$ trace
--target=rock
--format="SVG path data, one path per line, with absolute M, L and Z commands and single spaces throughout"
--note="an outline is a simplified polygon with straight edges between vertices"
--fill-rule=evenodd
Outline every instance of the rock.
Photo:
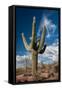
M 45 79 L 49 77 L 49 73 L 44 72 L 46 73 L 41 73 L 40 78 L 41 76 L 44 80 Z
M 27 77 L 23 76 L 25 75 L 24 74 L 16 76 L 16 82 L 23 82 L 27 80 Z
M 34 77 L 33 76 L 29 76 L 28 78 L 27 76 L 27 81 L 34 81 Z

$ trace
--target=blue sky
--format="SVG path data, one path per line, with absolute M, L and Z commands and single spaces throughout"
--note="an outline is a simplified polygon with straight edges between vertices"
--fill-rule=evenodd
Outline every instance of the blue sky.
M 25 50 L 22 40 L 21 35 L 22 31 L 23 32 L 25 36 L 28 43 L 29 44 L 30 43 L 30 39 L 32 31 L 32 24 L 33 16 L 37 17 L 36 18 L 36 29 L 37 37 L 40 36 L 40 31 L 42 28 L 45 23 L 46 25 L 47 31 L 46 35 L 45 42 L 47 45 L 48 46 L 52 46 L 55 42 L 55 45 L 58 41 L 59 43 L 58 37 L 59 33 L 58 35 L 59 29 L 59 22 L 58 24 L 59 20 L 58 22 L 59 18 L 59 11 L 58 10 L 54 10 L 42 9 L 35 9 L 29 8 L 31 9 L 27 8 L 16 8 L 16 55 L 18 55 L 22 56 L 27 54 L 26 48 Z

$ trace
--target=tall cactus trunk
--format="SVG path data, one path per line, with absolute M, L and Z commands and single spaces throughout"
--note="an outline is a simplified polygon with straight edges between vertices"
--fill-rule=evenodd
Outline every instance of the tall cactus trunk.
M 38 54 L 43 54 L 46 48 L 46 45 L 44 45 L 46 33 L 46 26 L 44 26 L 42 33 L 42 34 L 39 40 L 37 42 L 36 29 L 36 21 L 35 17 L 33 17 L 32 28 L 32 37 L 31 42 L 28 46 L 28 43 L 27 43 L 23 33 L 22 34 L 22 39 L 25 47 L 27 51 L 32 52 L 32 75 L 36 75 L 37 71 L 38 61 Z
M 37 72 L 38 60 L 38 54 L 35 54 L 33 51 L 32 54 L 32 75 L 34 75 L 35 76 Z

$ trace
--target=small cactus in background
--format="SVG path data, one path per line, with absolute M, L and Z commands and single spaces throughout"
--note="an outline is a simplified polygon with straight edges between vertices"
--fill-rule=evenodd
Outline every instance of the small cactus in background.
M 33 17 L 32 30 L 32 36 L 31 43 L 28 45 L 25 38 L 24 34 L 22 32 L 22 38 L 24 45 L 24 46 L 26 49 L 27 50 L 32 53 L 32 75 L 36 75 L 37 71 L 38 59 L 38 54 L 40 54 L 44 53 L 45 49 L 46 49 L 46 45 L 44 45 L 46 33 L 46 27 L 44 26 L 42 33 L 42 34 L 39 40 L 37 40 L 36 33 L 36 21 L 35 17 Z

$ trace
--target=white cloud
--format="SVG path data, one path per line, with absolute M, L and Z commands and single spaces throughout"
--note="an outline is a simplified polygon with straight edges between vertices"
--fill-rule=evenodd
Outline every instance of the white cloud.
M 32 66 L 31 65 L 31 55 L 30 54 L 26 55 L 22 55 L 24 56 L 16 55 L 16 68 L 23 67 L 25 67 L 26 66 L 26 62 L 27 62 L 27 66 Z
M 32 40 L 32 37 L 29 37 L 30 40 Z
M 26 60 L 24 59 L 31 60 L 31 55 L 22 55 L 24 56 L 17 55 L 16 57 L 16 61 L 21 61 L 24 60 L 22 61 Z
M 48 63 L 46 64 L 56 62 L 58 61 L 58 51 L 59 47 L 58 49 L 58 44 L 59 42 L 57 38 L 54 43 L 51 45 L 47 46 L 45 52 L 42 54 L 38 54 L 38 63 L 43 62 L 44 63 Z M 26 54 L 22 56 L 18 55 L 16 55 L 16 67 L 25 67 L 26 65 L 26 59 L 27 61 L 27 66 L 31 66 L 32 62 L 32 58 L 31 53 L 27 52 L 26 53 Z
M 55 45 L 59 45 L 59 40 L 58 37 L 52 45 L 57 46 Z
M 49 19 L 45 16 L 44 15 L 41 21 L 40 26 L 38 32 L 39 33 L 40 29 L 41 31 L 43 27 L 46 26 L 47 30 L 47 36 L 45 37 L 50 38 L 51 35 L 54 34 L 54 33 L 56 29 L 56 25 L 51 21 L 53 20 Z M 41 34 L 39 34 L 39 35 L 40 35 Z
M 51 24 L 51 20 L 48 20 L 46 16 L 42 17 L 44 18 L 43 25 L 47 26 L 46 27 Z
M 47 35 L 47 38 L 51 37 L 50 36 L 49 32 Z
M 39 54 L 39 62 L 42 61 L 42 62 L 47 63 L 51 62 L 51 63 L 59 61 L 58 60 L 58 43 L 57 45 L 58 39 L 57 42 L 54 43 L 54 44 L 47 46 L 46 50 L 45 50 L 44 54 L 40 55 L 42 54 Z
M 44 54 L 40 55 L 41 54 L 37 55 L 40 57 L 38 57 L 39 63 L 41 61 L 45 63 L 49 63 L 50 62 L 51 63 L 55 61 L 58 61 L 58 45 L 59 43 L 57 38 L 52 45 L 47 46 L 46 50 L 45 50 Z M 47 32 L 47 36 L 46 34 L 47 39 L 51 37 L 51 36 L 57 37 L 56 36 L 58 35 L 54 36 L 56 35 L 54 34 L 56 29 L 57 28 L 55 23 L 53 23 L 51 19 L 50 19 L 45 16 L 44 15 L 40 24 L 40 28 L 39 27 L 38 34 L 40 29 L 41 30 L 42 30 L 42 29 L 45 25 L 47 29 L 46 28 Z M 41 34 L 39 34 L 39 35 L 40 35 Z

